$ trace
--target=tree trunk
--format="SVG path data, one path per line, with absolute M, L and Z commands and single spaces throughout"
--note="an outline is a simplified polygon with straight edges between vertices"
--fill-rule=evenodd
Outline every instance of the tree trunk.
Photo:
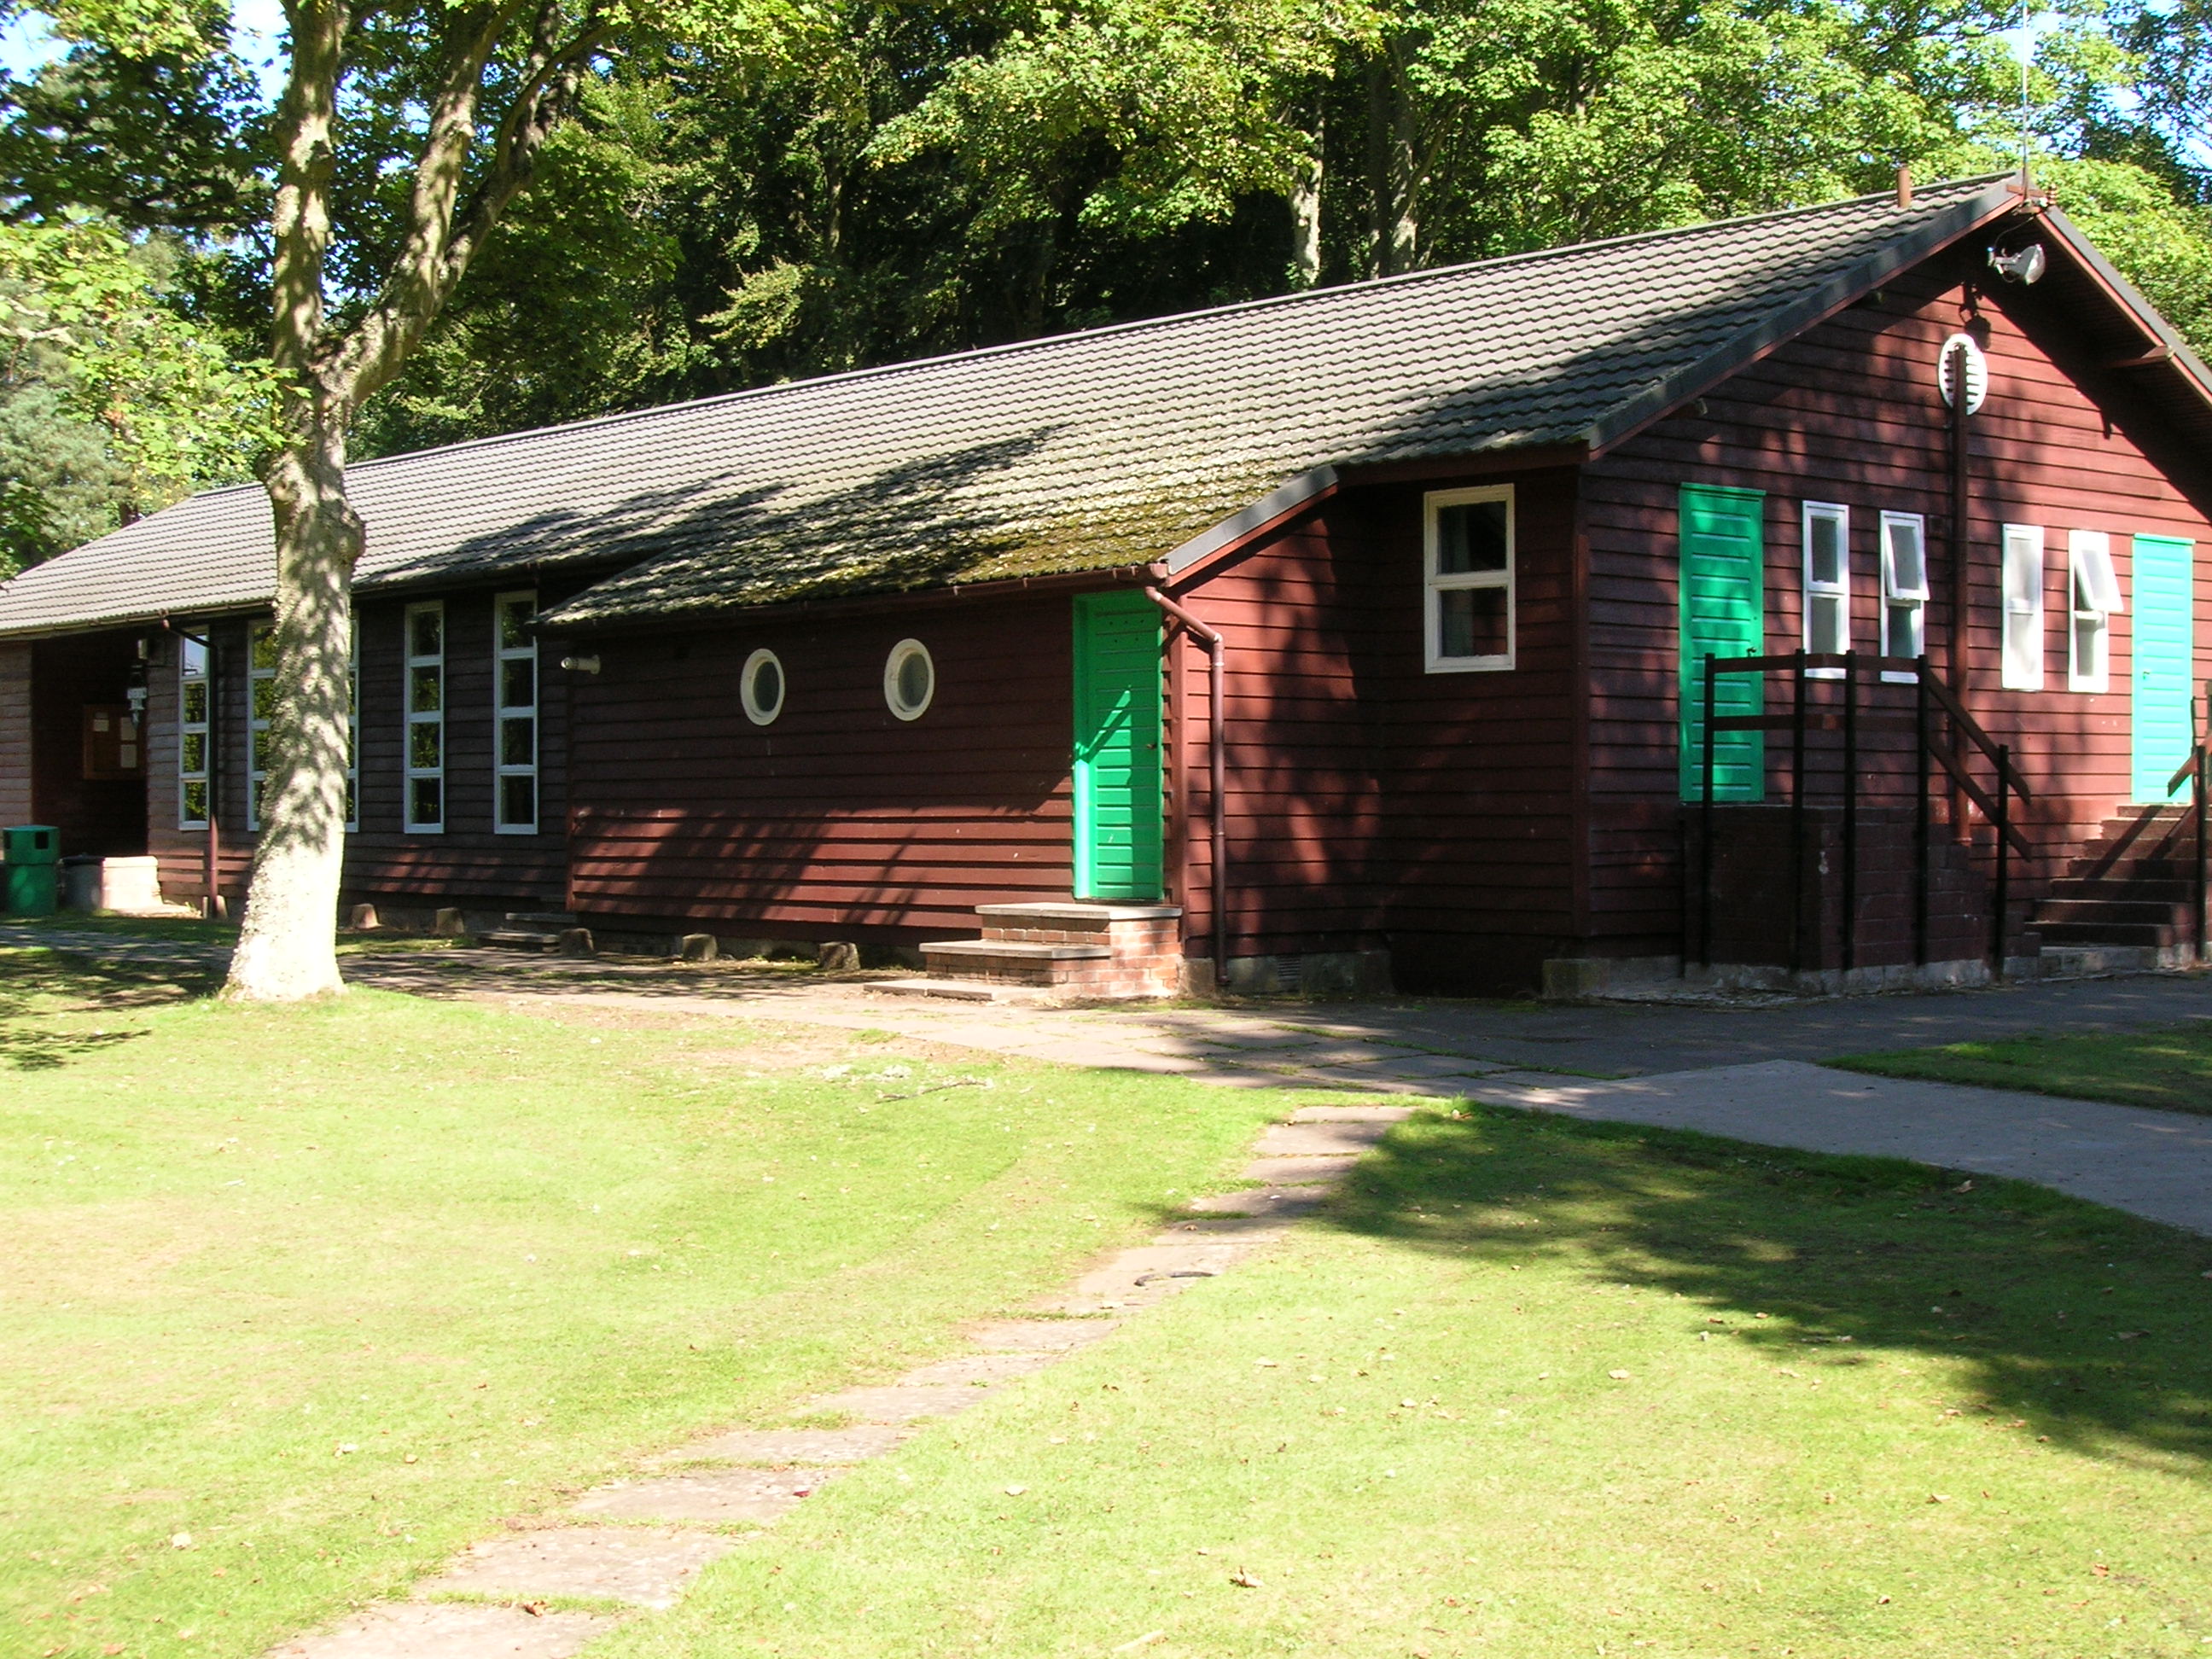
M 1420 175 L 1416 118 L 1407 68 L 1413 47 L 1403 35 L 1392 35 L 1369 62 L 1366 77 L 1370 237 L 1370 273 L 1375 276 L 1394 276 L 1419 268 L 1419 196 Z
M 343 859 L 350 700 L 350 590 L 352 573 L 364 541 L 361 522 L 345 498 L 345 416 L 319 398 L 304 415 L 305 432 L 273 465 L 266 479 L 276 527 L 275 685 L 283 689 L 269 714 L 266 795 L 258 815 L 262 828 L 252 862 L 248 903 L 225 994 L 253 1000 L 292 1000 L 342 992 L 335 951 L 335 929 Z
M 1325 136 L 1324 116 L 1316 111 L 1311 123 L 1311 153 L 1302 166 L 1287 198 L 1292 222 L 1292 286 L 1298 289 L 1315 288 L 1321 277 Z

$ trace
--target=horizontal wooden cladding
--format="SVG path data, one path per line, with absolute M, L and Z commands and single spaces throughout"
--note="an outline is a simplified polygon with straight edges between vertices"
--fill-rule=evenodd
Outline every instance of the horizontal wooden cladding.
M 0 824 L 14 824 L 33 821 L 32 778 L 32 647 L 27 643 L 0 643 Z
M 845 619 L 781 619 L 603 645 L 600 674 L 577 688 L 570 896 L 577 910 L 594 916 L 675 918 L 835 934 L 847 926 L 891 939 L 973 935 L 975 903 L 1066 896 L 1072 879 L 1070 600 L 1065 596 L 1020 596 Z M 930 650 L 936 682 L 927 709 L 914 721 L 899 720 L 884 702 L 882 678 L 890 647 L 912 636 Z M 786 676 L 784 707 L 770 726 L 755 726 L 744 713 L 738 683 L 746 658 L 762 647 L 775 652 Z
M 1851 635 L 1863 650 L 1878 644 L 1879 517 L 1884 510 L 1920 513 L 1927 523 L 1932 595 L 1926 616 L 1929 651 L 1941 665 L 1958 629 L 1951 614 L 1949 419 L 1933 387 L 1941 343 L 1960 325 L 1956 274 L 1947 267 L 1893 289 L 1886 308 L 1855 307 L 1788 344 L 1587 470 L 1583 489 L 1590 571 L 1591 908 L 1600 939 L 1645 940 L 1677 925 L 1680 872 L 1677 795 L 1676 490 L 1684 482 L 1730 484 L 1767 492 L 1766 630 L 1769 650 L 1790 650 L 1802 636 L 1800 503 L 1820 500 L 1850 507 Z M 2191 499 L 2205 486 L 2166 477 L 2130 439 L 2130 410 L 2100 406 L 2005 308 L 2040 301 L 2008 291 L 1984 295 L 1990 393 L 1972 423 L 1972 477 L 1968 520 L 1967 708 L 1996 739 L 2010 744 L 2038 799 L 2018 810 L 2037 851 L 2015 890 L 2028 898 L 2130 787 L 2130 615 L 2112 618 L 2110 691 L 2091 695 L 2066 690 L 2067 532 L 2107 532 L 2124 589 L 2130 585 L 2130 538 L 2138 533 L 2184 537 L 2199 544 L 2196 607 L 2200 678 L 2212 639 L 2212 528 Z M 2045 690 L 2010 692 L 1999 688 L 2001 536 L 2010 522 L 2045 528 Z M 1767 738 L 1771 799 L 1784 789 L 1789 736 Z M 1871 775 L 1894 774 L 1898 763 L 1875 739 L 1865 761 Z M 1874 688 L 1872 700 L 1909 709 L 1910 688 Z M 1770 678 L 1767 708 L 1787 713 L 1789 689 Z M 1832 783 L 1820 781 L 1813 799 L 1832 800 Z M 1834 766 L 1832 736 L 1819 750 Z
M 1423 655 L 1423 508 L 1427 483 L 1348 487 L 1317 511 L 1193 586 L 1182 602 L 1225 637 L 1228 858 L 1233 955 L 1346 948 L 1401 924 L 1432 928 L 1456 939 L 1524 937 L 1561 927 L 1571 909 L 1573 473 L 1554 470 L 1483 479 L 1516 485 L 1516 668 L 1497 673 L 1428 674 Z M 1202 940 L 1212 930 L 1207 679 L 1203 653 L 1185 646 L 1172 717 L 1187 936 Z

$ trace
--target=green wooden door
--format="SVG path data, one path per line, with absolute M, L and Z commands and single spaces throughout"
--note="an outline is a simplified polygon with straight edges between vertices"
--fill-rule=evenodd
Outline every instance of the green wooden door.
M 1073 601 L 1074 718 L 1073 747 L 1074 884 L 1077 897 L 1121 901 L 1155 902 L 1162 892 L 1162 826 L 1160 612 L 1146 594 L 1127 592 L 1078 596 Z
M 1704 663 L 1706 657 L 1758 654 L 1764 650 L 1763 492 L 1717 486 L 1683 485 L 1680 492 L 1680 781 L 1684 800 L 1700 799 L 1703 789 Z M 1716 740 L 1714 794 L 1721 801 L 1755 801 L 1764 799 L 1764 738 L 1759 732 L 1723 732 Z M 1762 682 L 1756 675 L 1723 675 L 1717 684 L 1716 711 L 1722 716 L 1759 714 L 1763 708 Z
M 2193 741 L 2191 710 L 2193 654 L 2193 543 L 2185 539 L 2140 535 L 2133 539 L 2133 609 L 2131 799 L 2147 802 L 2166 799 L 2168 781 L 2189 757 Z

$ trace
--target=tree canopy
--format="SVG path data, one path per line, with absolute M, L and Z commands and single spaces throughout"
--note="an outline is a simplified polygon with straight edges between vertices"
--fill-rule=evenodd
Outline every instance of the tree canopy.
M 1924 178 L 2012 165 L 2022 138 L 2014 9 L 1968 0 L 793 0 L 744 28 L 661 29 L 580 57 L 575 86 L 499 229 L 393 378 L 354 412 L 353 453 L 374 454 L 941 350 L 1884 187 L 1901 163 Z M 74 45 L 53 64 L 0 88 L 0 283 L 14 331 L 0 396 L 0 545 L 18 560 L 44 556 L 197 485 L 248 476 L 262 420 L 278 160 L 272 99 L 228 40 L 223 9 L 152 0 L 88 0 L 44 9 Z M 2085 0 L 2039 37 L 2028 135 L 2039 178 L 2187 334 L 2212 348 L 2212 0 Z M 414 149 L 434 104 L 434 5 L 368 15 L 335 112 L 325 304 L 339 325 L 373 307 L 405 231 Z M 107 320 L 66 348 L 50 332 L 55 249 L 100 272 Z M 246 417 L 185 441 L 177 398 L 216 396 Z M 510 45 L 486 71 L 494 102 L 525 69 Z

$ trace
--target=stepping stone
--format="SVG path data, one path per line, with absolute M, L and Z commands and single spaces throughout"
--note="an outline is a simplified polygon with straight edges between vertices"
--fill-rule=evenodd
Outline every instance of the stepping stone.
M 1111 1261 L 1084 1275 L 1073 1288 L 1078 1298 L 1123 1297 L 1158 1285 L 1180 1289 L 1188 1281 L 1217 1275 L 1249 1252 L 1249 1246 L 1241 1241 L 1224 1243 L 1174 1243 L 1136 1247 L 1119 1252 Z
M 977 1346 L 992 1350 L 1029 1352 L 1068 1352 L 1103 1339 L 1118 1328 L 1118 1322 L 1102 1319 L 1079 1320 L 1015 1320 L 995 1322 L 972 1330 L 969 1336 Z
M 573 1596 L 616 1600 L 657 1609 L 672 1606 L 700 1570 L 732 1548 L 733 1540 L 714 1534 L 629 1527 L 552 1528 L 476 1543 L 441 1576 L 418 1586 L 418 1593 L 429 1596 L 456 1592 L 516 1601 Z
M 1316 1105 L 1300 1108 L 1292 1114 L 1291 1123 L 1361 1123 L 1391 1124 L 1410 1118 L 1418 1109 L 1407 1106 L 1373 1103 L 1357 1105 Z
M 1174 1224 L 1170 1230 L 1157 1236 L 1149 1243 L 1155 1247 L 1206 1243 L 1232 1243 L 1251 1248 L 1274 1242 L 1289 1235 L 1294 1217 L 1260 1215 L 1186 1220 Z
M 1332 1184 L 1340 1180 L 1358 1160 L 1356 1155 L 1264 1158 L 1255 1158 L 1242 1172 L 1246 1179 L 1281 1186 Z
M 289 1640 L 270 1650 L 268 1659 L 568 1659 L 619 1621 L 605 1616 L 576 1612 L 548 1612 L 535 1616 L 518 1607 L 481 1604 L 417 1602 L 376 1606 L 349 1618 L 327 1631 Z
M 591 1491 L 574 1506 L 573 1513 L 613 1519 L 732 1523 L 773 1522 L 842 1471 L 835 1469 L 785 1470 L 738 1469 L 683 1474 L 611 1485 Z
M 656 1462 L 714 1461 L 773 1467 L 804 1466 L 837 1467 L 866 1461 L 889 1452 L 910 1436 L 910 1431 L 889 1425 L 871 1424 L 838 1429 L 741 1430 L 678 1449 Z
M 1513 1068 L 1503 1063 L 1462 1056 L 1413 1053 L 1390 1056 L 1378 1068 L 1401 1078 L 1443 1080 L 1493 1075 Z
M 1312 1187 L 1287 1188 L 1279 1186 L 1253 1188 L 1194 1199 L 1187 1207 L 1194 1212 L 1206 1215 L 1291 1218 L 1309 1214 L 1319 1209 L 1328 1195 L 1322 1191 Z
M 856 1388 L 811 1399 L 803 1408 L 806 1413 L 842 1413 L 875 1424 L 902 1424 L 955 1415 L 980 1403 L 988 1390 L 965 1384 L 893 1385 Z
M 1255 1152 L 1262 1158 L 1298 1158 L 1347 1154 L 1356 1156 L 1376 1145 L 1393 1127 L 1385 1121 L 1296 1121 L 1267 1127 L 1255 1144 Z
M 909 1371 L 898 1379 L 900 1386 L 995 1382 L 1038 1371 L 1056 1362 L 1060 1355 L 1054 1352 L 1000 1352 L 954 1358 Z

